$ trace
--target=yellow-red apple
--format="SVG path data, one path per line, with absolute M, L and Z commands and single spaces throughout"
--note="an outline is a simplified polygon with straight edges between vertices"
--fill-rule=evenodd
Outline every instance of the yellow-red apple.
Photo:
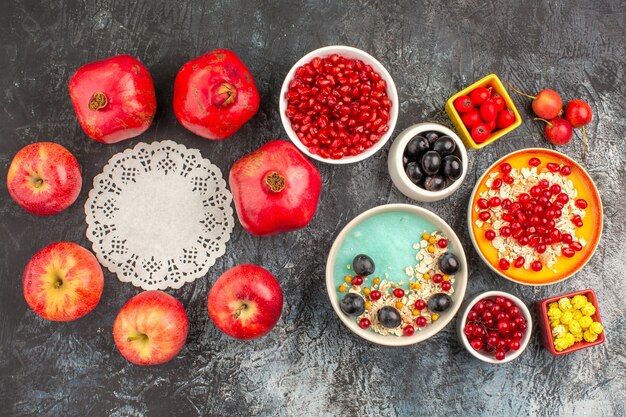
M 9 168 L 7 178 L 7 188 L 12 198 L 23 208 L 32 214 L 44 216 L 58 213 L 69 207 L 77 198 L 80 192 L 82 184 L 82 177 L 79 164 L 75 157 L 64 147 L 52 142 L 38 142 L 24 147 L 14 157 Z
M 72 242 L 56 242 L 45 247 L 35 254 L 28 263 L 23 274 L 23 292 L 27 303 L 34 312 L 47 320 L 62 321 L 68 321 L 78 319 L 94 309 L 100 300 L 104 285 L 103 272 L 96 258 L 90 251 Z
M 266 334 L 275 326 L 281 315 L 283 304 L 283 296 L 281 288 L 277 280 L 270 272 L 263 268 L 252 264 L 244 264 L 232 268 L 219 277 L 211 289 L 208 296 L 208 311 L 211 318 L 219 329 L 231 337 L 239 339 L 252 339 L 260 337 Z
M 123 307 L 118 314 L 113 327 L 113 334 L 115 342 L 122 355 L 129 361 L 138 365 L 155 365 L 167 362 L 174 358 L 180 351 L 184 345 L 188 334 L 188 319 L 183 305 L 174 297 L 161 291 L 145 291 L 131 298 Z

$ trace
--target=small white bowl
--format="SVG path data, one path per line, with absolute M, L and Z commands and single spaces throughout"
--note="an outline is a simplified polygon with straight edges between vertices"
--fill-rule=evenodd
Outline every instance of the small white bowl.
M 283 83 L 279 99 L 279 110 L 282 123 L 285 130 L 288 136 L 298 149 L 310 158 L 323 162 L 333 164 L 346 164 L 358 162 L 363 160 L 374 154 L 383 147 L 390 138 L 393 133 L 397 120 L 399 112 L 399 100 L 395 84 L 390 74 L 380 62 L 367 53 L 359 49 L 352 47 L 340 45 L 334 45 L 320 48 L 313 51 L 302 57 L 291 69 L 287 74 Z M 380 74 L 382 79 L 386 80 L 387 88 L 387 94 L 392 103 L 389 115 L 390 116 L 388 124 L 389 130 L 374 145 L 358 155 L 352 156 L 346 156 L 340 159 L 336 159 L 324 158 L 310 152 L 307 147 L 303 145 L 291 126 L 291 122 L 286 115 L 287 103 L 286 95 L 290 83 L 294 78 L 296 70 L 300 67 L 310 62 L 316 57 L 324 58 L 333 54 L 337 54 L 349 59 L 355 59 L 360 60 L 372 67 L 374 71 Z
M 457 330 L 458 336 L 463 345 L 468 352 L 475 357 L 485 362 L 493 364 L 503 364 L 512 361 L 522 354 L 528 345 L 531 337 L 532 329 L 532 318 L 526 305 L 518 298 L 508 293 L 500 291 L 487 291 L 477 295 L 466 303 L 462 309 L 457 322 Z M 500 296 L 510 299 L 520 310 L 527 323 L 527 329 L 523 337 L 520 341 L 520 348 L 516 351 L 511 351 L 507 352 L 505 359 L 500 361 L 495 359 L 495 352 L 476 351 L 470 344 L 467 337 L 463 332 L 467 319 L 467 315 L 474 305 L 484 298 Z
M 426 340 L 443 330 L 453 318 L 461 306 L 466 289 L 468 276 L 468 270 L 466 258 L 461 242 L 450 226 L 440 217 L 428 210 L 417 206 L 406 204 L 386 204 L 369 209 L 356 217 L 345 226 L 336 238 L 330 250 L 326 265 L 326 288 L 332 307 L 339 318 L 349 330 L 367 341 L 386 346 L 403 346 L 415 344 Z M 365 220 L 375 215 L 394 211 L 403 211 L 423 218 L 443 232 L 448 241 L 449 247 L 453 249 L 460 262 L 460 269 L 455 275 L 455 283 L 452 306 L 447 310 L 441 313 L 438 320 L 417 331 L 411 336 L 398 336 L 390 335 L 384 336 L 367 329 L 361 329 L 354 319 L 348 316 L 341 310 L 334 283 L 334 270 L 337 254 L 344 240 L 353 228 Z
M 450 129 L 442 125 L 434 123 L 420 123 L 409 127 L 399 134 L 394 141 L 390 149 L 388 157 L 388 171 L 394 185 L 406 196 L 417 201 L 431 202 L 440 200 L 447 197 L 459 188 L 465 178 L 468 168 L 468 158 L 465 146 L 459 137 Z M 460 153 L 463 170 L 460 178 L 455 181 L 448 187 L 439 191 L 429 191 L 416 185 L 408 178 L 403 165 L 403 157 L 404 151 L 409 141 L 414 137 L 420 134 L 429 131 L 433 131 L 441 133 L 453 139 Z

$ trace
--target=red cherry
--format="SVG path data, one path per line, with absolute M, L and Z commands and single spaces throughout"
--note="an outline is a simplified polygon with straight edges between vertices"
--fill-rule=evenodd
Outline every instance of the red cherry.
M 472 101 L 469 97 L 464 95 L 457 98 L 454 102 L 454 106 L 456 110 L 460 113 L 465 113 L 473 109 L 474 105 Z
M 413 326 L 409 325 L 408 325 L 403 328 L 403 334 L 406 336 L 411 336 L 414 334 L 415 330 Z
M 396 298 L 400 298 L 404 297 L 405 293 L 403 289 L 399 288 L 395 288 L 393 291 L 393 293 Z
M 571 123 L 565 119 L 558 117 L 556 117 L 548 121 L 544 119 L 537 119 L 543 121 L 547 124 L 544 128 L 544 134 L 550 143 L 557 145 L 563 145 L 569 143 L 571 140 L 573 132 Z
M 479 106 L 484 102 L 491 97 L 491 93 L 490 92 L 487 88 L 483 87 L 479 87 L 475 89 L 469 94 L 470 99 L 471 99 L 475 106 Z
M 565 109 L 565 117 L 571 124 L 575 128 L 583 126 L 589 123 L 592 119 L 593 114 L 589 104 L 581 100 L 573 100 L 568 102 Z
M 363 328 L 361 329 L 366 329 L 370 327 L 371 325 L 371 321 L 367 318 L 361 318 L 359 321 L 359 327 Z
M 380 299 L 382 295 L 382 293 L 378 290 L 372 290 L 370 294 L 370 298 L 375 301 Z
M 501 109 L 498 113 L 496 120 L 496 124 L 499 129 L 503 129 L 508 127 L 515 122 L 515 115 L 513 111 L 509 109 Z
M 479 111 L 475 108 L 461 115 L 461 119 L 463 123 L 468 129 L 473 127 L 482 122 L 480 118 Z

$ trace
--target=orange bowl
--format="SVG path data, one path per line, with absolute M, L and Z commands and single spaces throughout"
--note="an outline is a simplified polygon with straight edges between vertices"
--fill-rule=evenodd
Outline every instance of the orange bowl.
M 503 277 L 518 283 L 528 285 L 547 285 L 562 281 L 570 277 L 580 270 L 589 260 L 595 251 L 599 242 L 603 225 L 603 216 L 602 205 L 597 188 L 588 174 L 580 165 L 568 157 L 558 152 L 541 148 L 531 148 L 514 152 L 502 158 L 493 164 L 482 176 L 477 183 L 470 198 L 468 210 L 468 225 L 471 239 L 473 244 L 483 261 L 494 271 Z M 541 271 L 535 272 L 524 267 L 516 268 L 512 264 L 508 270 L 502 270 L 498 267 L 499 259 L 499 252 L 484 235 L 486 228 L 477 224 L 479 212 L 474 209 L 481 194 L 488 189 L 486 183 L 491 173 L 499 172 L 499 166 L 506 161 L 514 168 L 529 167 L 528 163 L 531 157 L 540 158 L 539 172 L 547 171 L 546 164 L 550 162 L 571 167 L 571 174 L 567 177 L 572 183 L 578 194 L 576 198 L 585 199 L 588 203 L 583 221 L 583 226 L 576 229 L 576 237 L 583 238 L 587 242 L 585 246 L 571 258 L 559 255 L 555 264 L 550 267 L 544 266 Z

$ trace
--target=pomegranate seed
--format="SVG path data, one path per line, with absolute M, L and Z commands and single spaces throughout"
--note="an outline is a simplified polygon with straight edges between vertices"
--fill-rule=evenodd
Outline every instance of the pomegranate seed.
M 495 196 L 489 200 L 489 206 L 492 207 L 496 207 L 501 205 L 501 200 L 499 197 Z M 585 207 L 580 207 L 583 208 Z M 582 201 L 584 201 L 583 199 Z
M 495 190 L 500 188 L 502 185 L 503 180 L 499 178 L 495 178 L 493 182 L 491 188 Z
M 500 165 L 500 170 L 503 174 L 507 174 L 511 172 L 512 168 L 512 167 L 509 163 L 505 162 Z
M 482 198 L 477 201 L 477 206 L 481 209 L 487 209 L 489 206 L 488 200 Z
M 548 170 L 554 173 L 560 171 L 560 165 L 550 162 L 551 163 L 547 163 L 546 166 Z
M 542 243 L 543 244 L 537 244 L 535 247 L 535 251 L 540 254 L 544 253 L 547 249 L 547 247 L 546 245 Z
M 570 258 L 574 256 L 575 254 L 575 250 L 569 247 L 565 247 L 561 249 L 561 254 L 566 257 Z
M 542 189 L 545 189 L 549 187 L 549 182 L 545 179 L 543 179 L 538 182 L 538 186 Z
M 491 241 L 496 238 L 496 233 L 492 230 L 490 229 L 485 232 L 485 238 L 490 241 Z
M 522 267 L 525 263 L 525 258 L 521 256 L 520 256 L 514 261 L 514 265 L 517 269 L 518 268 Z
M 582 199 L 578 199 L 575 201 L 575 205 L 579 208 L 582 209 L 586 209 L 588 206 L 588 204 L 586 200 Z
M 514 178 L 507 174 L 504 174 L 502 178 L 505 183 L 509 184 L 513 184 L 514 180 Z
M 572 219 L 572 223 L 577 227 L 581 227 L 583 226 L 583 222 L 580 216 L 578 215 L 574 215 Z
M 540 159 L 534 157 L 529 160 L 529 165 L 532 166 L 536 167 L 540 165 L 541 163 Z
M 568 244 L 572 243 L 573 239 L 572 235 L 567 233 L 562 233 L 561 236 L 561 241 L 567 244 Z
M 566 176 L 570 175 L 571 173 L 571 167 L 567 165 L 566 165 L 562 167 L 561 167 L 560 171 L 561 175 Z
M 581 251 L 583 247 L 581 243 L 577 242 L 573 242 L 570 244 L 570 248 L 574 249 L 576 251 Z
M 536 272 L 538 272 L 542 270 L 543 266 L 541 262 L 542 261 L 533 261 L 531 265 L 531 269 Z
M 506 210 L 507 210 L 511 207 L 512 201 L 510 199 L 506 198 L 507 199 L 502 200 L 502 207 Z
M 499 268 L 503 270 L 508 270 L 510 266 L 510 265 L 509 261 L 503 258 L 502 257 L 499 261 Z
M 530 195 L 534 197 L 538 197 L 541 193 L 541 188 L 538 186 L 532 186 L 530 190 Z
M 481 211 L 479 214 L 479 218 L 483 221 L 487 221 L 491 216 L 491 213 L 487 211 Z
M 557 195 L 561 193 L 561 187 L 557 184 L 552 184 L 549 189 L 552 194 L 553 195 Z
M 501 236 L 506 237 L 510 236 L 512 232 L 510 227 L 506 226 L 503 226 L 500 230 L 500 232 Z

